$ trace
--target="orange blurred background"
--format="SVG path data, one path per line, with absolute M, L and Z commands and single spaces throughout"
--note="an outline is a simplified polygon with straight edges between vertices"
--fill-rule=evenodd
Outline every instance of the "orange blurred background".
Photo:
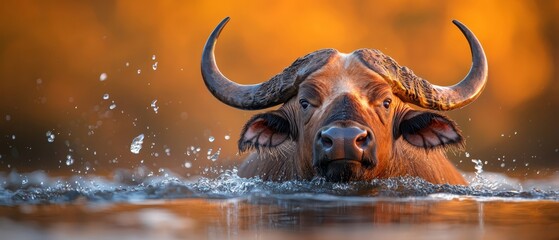
M 226 16 L 233 18 L 220 37 L 216 54 L 221 70 L 230 78 L 242 83 L 255 83 L 267 80 L 302 55 L 323 48 L 335 48 L 345 53 L 361 48 L 377 48 L 436 85 L 450 85 L 459 81 L 468 71 L 471 61 L 467 42 L 450 20 L 458 19 L 472 29 L 483 45 L 489 60 L 490 76 L 487 88 L 478 100 L 465 108 L 448 113 L 461 127 L 467 139 L 466 152 L 449 153 L 449 157 L 464 171 L 474 171 L 472 158 L 488 162 L 483 169 L 519 176 L 556 173 L 559 168 L 559 128 L 556 124 L 559 107 L 559 1 L 553 1 L 320 1 L 279 2 L 263 1 L 224 2 L 208 1 L 131 1 L 3 1 L 0 13 L 0 172 L 43 170 L 58 174 L 89 173 L 106 174 L 117 168 L 131 169 L 142 166 L 153 171 L 167 167 L 178 173 L 199 174 L 205 167 L 229 167 L 238 163 L 243 156 L 237 156 L 236 141 L 243 123 L 255 112 L 234 109 L 219 102 L 207 91 L 200 76 L 199 65 L 202 48 L 210 32 Z M 132 139 L 141 134 L 145 135 L 143 148 L 138 155 L 129 152 Z M 47 131 L 54 133 L 54 142 L 47 141 Z M 217 162 L 209 159 L 220 149 Z M 158 113 L 150 105 L 155 100 Z

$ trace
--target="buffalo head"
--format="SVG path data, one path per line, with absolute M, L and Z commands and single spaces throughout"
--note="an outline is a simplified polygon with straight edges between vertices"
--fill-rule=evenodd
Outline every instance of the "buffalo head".
M 445 147 L 462 146 L 463 139 L 455 123 L 446 117 L 433 111 L 415 110 L 409 104 L 432 110 L 445 111 L 463 107 L 476 99 L 484 88 L 487 77 L 487 61 L 481 45 L 472 32 L 458 21 L 454 21 L 469 42 L 473 63 L 468 75 L 456 85 L 448 87 L 434 85 L 416 75 L 408 68 L 399 66 L 394 60 L 377 50 L 361 49 L 345 55 L 333 49 L 318 50 L 298 59 L 290 66 L 269 80 L 256 85 L 241 85 L 230 80 L 220 72 L 215 61 L 214 52 L 215 42 L 229 18 L 225 18 L 214 30 L 207 41 L 202 58 L 202 73 L 206 86 L 215 97 L 226 104 L 239 109 L 256 110 L 283 104 L 279 109 L 255 115 L 245 125 L 239 141 L 240 152 L 256 148 L 256 158 L 260 163 L 250 166 L 247 171 L 259 176 L 272 179 L 307 179 L 317 175 L 332 181 L 364 180 L 382 177 L 410 175 L 428 178 L 446 170 L 429 166 L 418 153 L 434 152 Z M 283 174 L 285 177 L 270 177 L 274 174 Z M 286 163 L 265 163 L 278 160 Z M 267 159 L 279 155 L 283 158 Z

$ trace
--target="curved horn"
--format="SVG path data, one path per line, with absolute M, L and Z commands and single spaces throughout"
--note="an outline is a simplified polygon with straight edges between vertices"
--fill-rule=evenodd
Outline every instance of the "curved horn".
M 334 50 L 328 49 L 314 52 L 296 60 L 292 65 L 266 82 L 252 85 L 245 85 L 239 84 L 230 80 L 221 73 L 216 63 L 214 54 L 215 44 L 222 30 L 230 18 L 226 16 L 213 31 L 209 37 L 204 48 L 202 56 L 201 67 L 202 76 L 207 87 L 212 94 L 223 103 L 236 108 L 248 110 L 255 110 L 262 109 L 277 105 L 285 102 L 297 93 L 298 86 L 302 80 L 325 64 Z
M 434 85 L 423 79 L 415 75 L 411 70 L 406 67 L 400 67 L 394 60 L 378 51 L 374 51 L 360 52 L 362 60 L 368 67 L 382 75 L 384 75 L 391 85 L 394 93 L 404 101 L 429 109 L 445 111 L 463 107 L 477 99 L 486 85 L 488 73 L 487 59 L 480 43 L 473 33 L 464 25 L 455 19 L 453 22 L 462 32 L 468 41 L 472 56 L 472 65 L 469 72 L 465 78 L 455 85 L 447 87 Z

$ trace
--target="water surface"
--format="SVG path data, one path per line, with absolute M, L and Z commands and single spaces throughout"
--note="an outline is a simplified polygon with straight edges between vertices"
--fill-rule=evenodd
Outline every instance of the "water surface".
M 557 186 L 558 176 L 539 181 L 523 182 L 501 176 L 471 176 L 472 186 L 433 185 L 420 179 L 402 178 L 352 183 L 329 183 L 320 178 L 309 181 L 291 181 L 282 183 L 266 182 L 256 179 L 241 179 L 233 169 L 215 178 L 184 178 L 169 174 L 161 176 L 140 176 L 123 171 L 110 178 L 95 176 L 51 177 L 40 171 L 26 174 L 13 173 L 0 175 L 0 230 L 4 239 L 140 239 L 280 239 L 293 238 L 316 239 L 360 239 L 364 238 L 399 239 L 559 239 L 559 192 Z

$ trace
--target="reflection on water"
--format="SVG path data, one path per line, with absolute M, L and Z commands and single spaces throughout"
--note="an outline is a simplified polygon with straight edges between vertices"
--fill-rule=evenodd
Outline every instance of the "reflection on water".
M 0 229 L 5 237 L 67 239 L 76 238 L 109 239 L 114 238 L 181 239 L 278 239 L 288 237 L 300 236 L 306 239 L 329 239 L 373 237 L 400 239 L 416 238 L 425 239 L 476 239 L 481 237 L 507 239 L 551 239 L 559 237 L 559 232 L 552 230 L 559 227 L 559 203 L 551 201 L 479 201 L 469 198 L 459 198 L 448 200 L 435 197 L 422 199 L 388 199 L 357 202 L 340 200 L 294 199 L 255 196 L 246 199 L 213 200 L 201 199 L 155 200 L 136 203 L 98 204 L 75 203 L 68 205 L 25 205 L 1 207 Z
M 559 237 L 559 232 L 550 230 L 559 228 L 559 192 L 556 184 L 559 176 L 543 181 L 521 184 L 503 176 L 496 183 L 488 177 L 474 176 L 470 181 L 479 183 L 468 187 L 430 184 L 420 179 L 402 178 L 355 183 L 330 183 L 320 179 L 279 183 L 239 178 L 233 169 L 215 178 L 182 179 L 169 172 L 162 176 L 142 176 L 121 170 L 112 180 L 91 176 L 76 176 L 69 178 L 53 178 L 41 172 L 23 174 L 13 173 L 0 176 L 0 230 L 6 239 L 76 239 L 112 239 L 116 238 L 135 239 L 141 238 L 154 239 L 282 239 L 294 237 L 309 239 L 359 239 L 371 237 L 397 239 L 421 238 L 436 239 L 470 239 L 487 238 L 510 239 L 551 239 Z

